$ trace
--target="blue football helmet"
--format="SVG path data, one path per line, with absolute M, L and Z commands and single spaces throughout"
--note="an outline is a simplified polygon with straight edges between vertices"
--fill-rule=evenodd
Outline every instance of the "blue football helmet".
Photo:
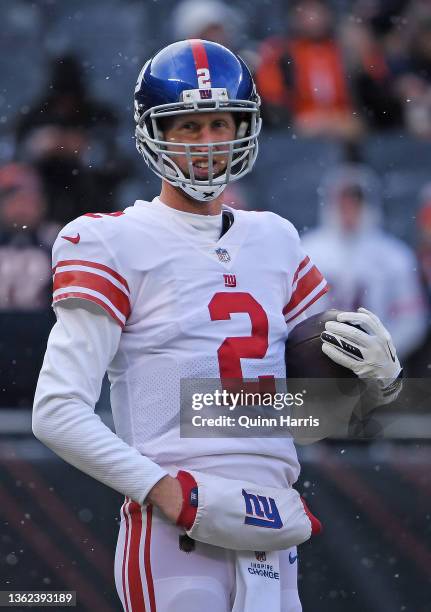
M 196 39 L 173 43 L 160 51 L 143 66 L 136 85 L 134 99 L 134 116 L 136 124 L 136 146 L 148 165 L 159 177 L 180 188 L 193 199 L 204 202 L 212 200 L 220 195 L 228 183 L 237 180 L 249 172 L 253 166 L 258 152 L 258 137 L 261 127 L 260 102 L 250 71 L 242 59 L 223 46 L 215 43 Z M 164 139 L 161 119 L 188 113 L 206 113 L 221 111 L 232 113 L 236 124 L 236 139 L 213 143 L 172 143 Z M 193 162 L 197 156 L 201 160 L 205 155 L 208 161 L 208 178 L 195 178 Z M 215 154 L 225 156 L 226 166 L 221 173 L 215 175 L 213 160 Z M 180 155 L 187 159 L 188 173 L 184 173 L 175 161 Z

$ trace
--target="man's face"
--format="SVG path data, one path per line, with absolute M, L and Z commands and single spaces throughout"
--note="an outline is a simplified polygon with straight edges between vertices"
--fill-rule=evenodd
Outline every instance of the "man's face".
M 198 155 L 192 157 L 194 175 L 197 180 L 208 180 L 208 143 L 222 142 L 234 139 L 236 134 L 236 125 L 232 113 L 226 112 L 192 113 L 181 115 L 173 118 L 164 129 L 164 141 L 175 142 L 199 145 L 192 148 L 193 153 L 203 153 L 202 157 Z M 227 151 L 227 144 L 213 147 L 213 177 L 224 173 L 228 159 L 228 154 L 215 155 L 216 150 Z M 179 167 L 185 176 L 189 176 L 187 159 L 185 155 L 172 156 L 173 160 Z M 172 151 L 181 151 L 180 147 L 167 148 Z
M 337 210 L 341 226 L 344 231 L 348 233 L 356 231 L 360 224 L 363 216 L 364 205 L 362 197 L 354 188 L 346 188 L 340 190 L 337 196 L 336 202 Z

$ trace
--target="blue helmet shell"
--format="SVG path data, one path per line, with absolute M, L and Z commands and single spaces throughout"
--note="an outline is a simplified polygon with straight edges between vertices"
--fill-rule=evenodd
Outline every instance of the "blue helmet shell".
M 135 93 L 135 100 L 142 112 L 152 107 L 164 104 L 179 102 L 183 91 L 198 88 L 198 80 L 196 67 L 192 49 L 192 41 L 187 40 L 173 43 L 161 50 L 145 64 L 139 89 Z M 255 101 L 257 97 L 253 80 L 250 71 L 241 58 L 221 45 L 207 41 L 198 41 L 204 46 L 208 62 L 212 88 L 226 88 L 230 100 L 244 100 Z
M 194 39 L 174 43 L 161 50 L 142 67 L 135 89 L 134 108 L 136 146 L 150 169 L 162 179 L 179 188 L 195 200 L 205 202 L 218 197 L 229 182 L 239 179 L 251 170 L 258 152 L 258 136 L 261 128 L 260 103 L 250 71 L 242 59 L 226 48 L 214 42 Z M 168 117 L 199 113 L 223 112 L 231 112 L 235 118 L 236 130 L 234 136 L 223 142 L 174 142 L 165 140 L 166 123 L 161 120 Z M 201 158 L 197 163 L 202 164 L 202 156 L 207 158 L 208 178 L 196 178 L 194 159 Z

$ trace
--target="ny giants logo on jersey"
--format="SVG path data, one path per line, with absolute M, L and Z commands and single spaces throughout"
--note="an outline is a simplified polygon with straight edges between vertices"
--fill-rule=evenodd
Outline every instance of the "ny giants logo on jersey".
M 237 284 L 236 280 L 236 276 L 233 274 L 223 274 L 224 281 L 225 287 L 234 288 L 235 288 Z
M 275 500 L 272 498 L 248 493 L 242 488 L 242 494 L 244 498 L 246 515 L 244 522 L 246 524 L 261 527 L 275 529 L 280 529 L 283 525 Z

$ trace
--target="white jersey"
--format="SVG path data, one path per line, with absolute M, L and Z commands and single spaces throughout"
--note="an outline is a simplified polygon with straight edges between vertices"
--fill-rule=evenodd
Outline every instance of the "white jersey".
M 111 384 L 111 402 L 117 436 L 164 468 L 206 469 L 224 477 L 253 474 L 253 480 L 261 474 L 266 485 L 281 486 L 295 482 L 300 472 L 293 441 L 288 438 L 180 438 L 179 431 L 180 382 L 182 378 L 257 378 L 261 376 L 285 377 L 284 349 L 289 329 L 300 319 L 303 311 L 327 291 L 326 281 L 302 250 L 298 235 L 291 223 L 272 213 L 230 210 L 235 220 L 229 230 L 217 241 L 212 241 L 179 218 L 163 213 L 165 206 L 156 199 L 152 202 L 139 201 L 121 213 L 85 215 L 68 224 L 60 233 L 53 250 L 54 276 L 54 304 L 75 297 L 98 303 L 122 328 L 119 347 L 107 370 Z

